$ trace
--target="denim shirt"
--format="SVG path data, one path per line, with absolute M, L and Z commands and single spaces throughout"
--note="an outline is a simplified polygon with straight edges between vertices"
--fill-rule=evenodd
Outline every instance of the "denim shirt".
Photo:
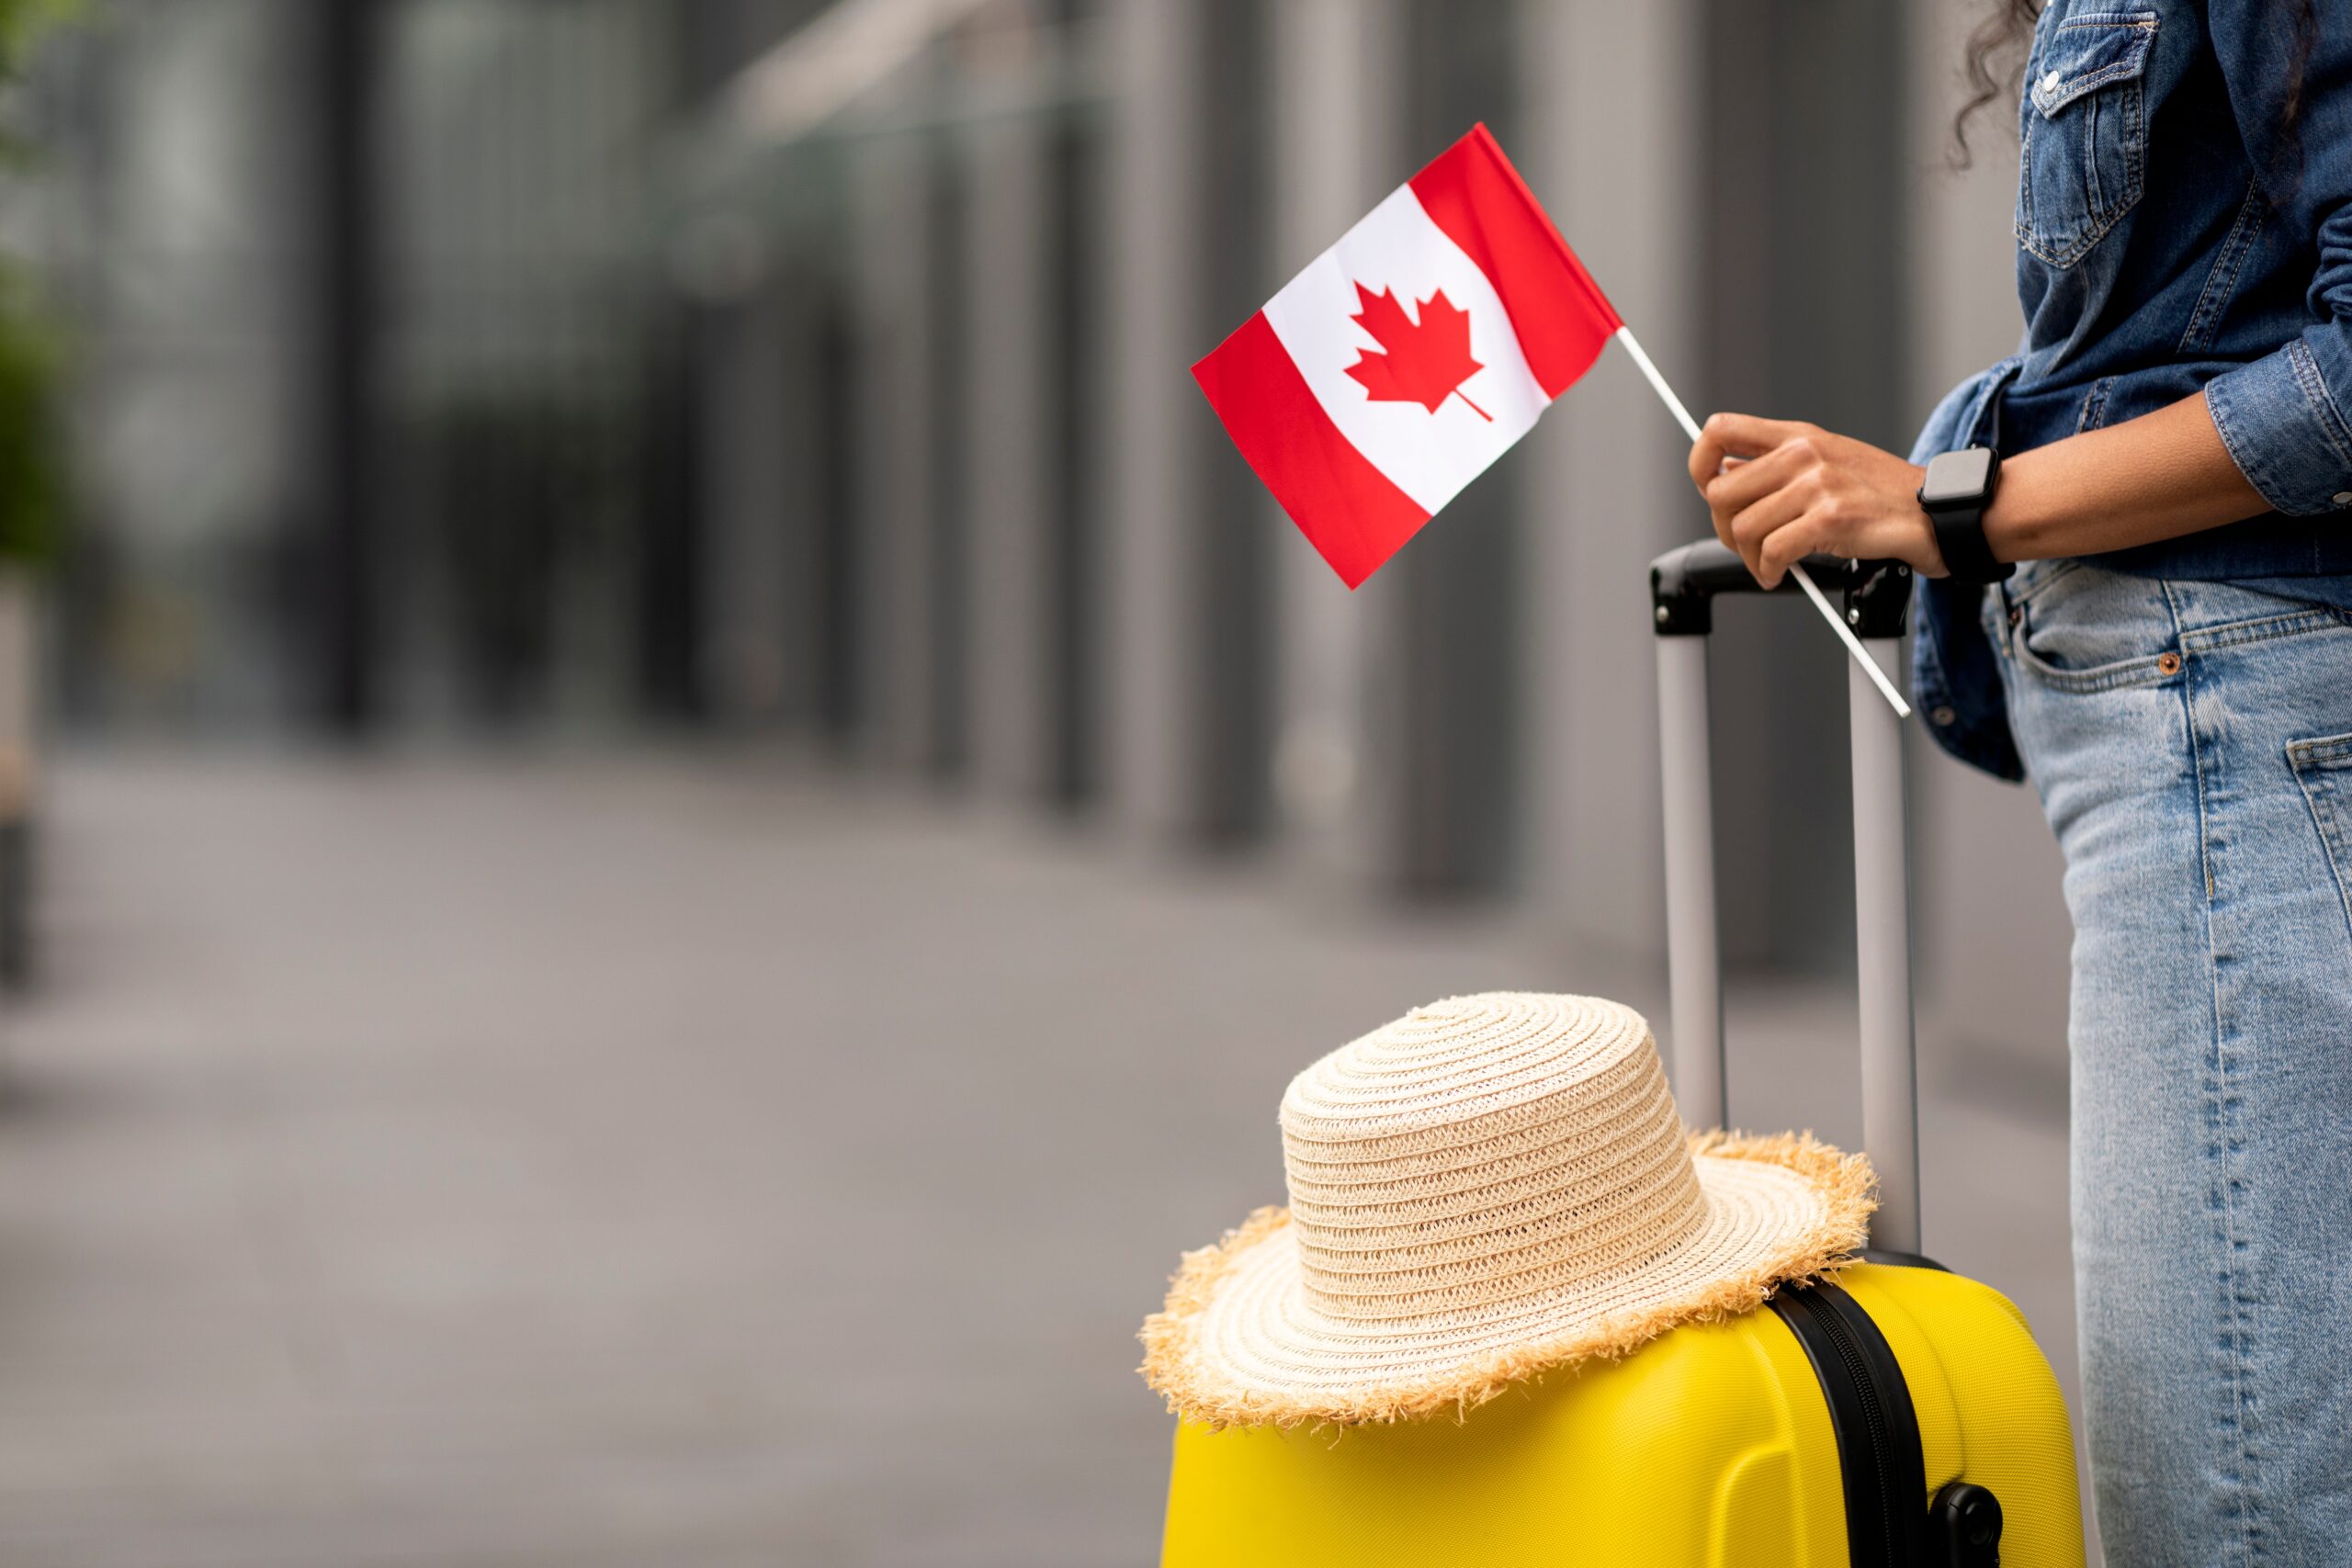
M 2019 353 L 1954 388 L 1927 421 L 1911 460 L 1978 443 L 2013 453 L 2157 410 L 2200 390 L 2229 454 L 2273 511 L 2248 522 L 2095 558 L 2105 567 L 2148 576 L 2256 582 L 2296 580 L 2289 592 L 2352 602 L 2352 518 L 2335 515 L 2352 510 L 2352 3 L 2318 0 L 2299 121 L 2288 130 L 2285 101 L 2295 50 L 2294 9 L 2275 0 L 2050 0 L 2035 28 L 2019 109 L 2022 159 L 2017 208 L 2018 287 L 2027 323 Z M 1959 758 L 2013 781 L 2024 775 L 1980 617 L 1981 588 L 1922 580 L 1913 684 L 1931 733 Z

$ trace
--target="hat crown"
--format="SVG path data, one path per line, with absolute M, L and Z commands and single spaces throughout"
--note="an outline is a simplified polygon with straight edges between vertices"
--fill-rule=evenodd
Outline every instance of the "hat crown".
M 1693 1235 L 1706 1221 L 1706 1204 L 1649 1028 L 1637 1012 L 1598 998 L 1491 992 L 1422 1007 L 1324 1057 L 1292 1080 L 1280 1111 L 1303 1288 L 1312 1305 L 1339 1321 L 1401 1323 L 1488 1312 L 1559 1294 L 1640 1266 Z

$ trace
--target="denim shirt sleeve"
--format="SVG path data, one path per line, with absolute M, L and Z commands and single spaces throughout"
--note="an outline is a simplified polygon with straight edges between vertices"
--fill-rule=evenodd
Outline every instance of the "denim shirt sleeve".
M 1957 759 L 2009 782 L 2020 782 L 2026 774 L 2007 723 L 2006 698 L 1995 656 L 1979 618 L 1983 588 L 1921 577 L 1916 580 L 1912 675 L 1912 694 L 1935 741 Z M 1962 382 L 1945 397 L 1928 420 L 1913 447 L 1910 461 L 1922 465 L 1940 453 L 1988 440 L 1993 402 L 2023 361 L 2014 356 Z
M 2249 481 L 2279 513 L 2309 517 L 2352 507 L 2352 8 L 2336 0 L 2319 0 L 2299 120 L 2289 132 L 2285 95 L 2291 75 L 2294 28 L 2282 24 L 2275 0 L 2211 0 L 2208 22 L 2237 122 L 2271 207 L 2291 231 L 2317 251 L 2317 271 L 2306 298 L 2312 323 L 2280 349 L 2207 383 L 2206 404 L 2227 449 Z

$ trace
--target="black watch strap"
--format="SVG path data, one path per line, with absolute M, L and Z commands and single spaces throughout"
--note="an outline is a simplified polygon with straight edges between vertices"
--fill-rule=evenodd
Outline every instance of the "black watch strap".
M 1917 497 L 1928 520 L 1951 578 L 1962 583 L 1988 584 L 2009 578 L 2015 568 L 1995 561 L 1984 533 L 1984 517 L 1993 502 L 2000 479 L 2001 459 L 1996 447 L 1974 446 L 1945 452 L 1930 458 Z
M 1952 579 L 1962 583 L 1987 584 L 2006 580 L 2015 572 L 2014 563 L 1996 562 L 1984 536 L 1983 518 L 1990 498 L 1973 503 L 1942 506 L 1928 511 L 1939 549 Z

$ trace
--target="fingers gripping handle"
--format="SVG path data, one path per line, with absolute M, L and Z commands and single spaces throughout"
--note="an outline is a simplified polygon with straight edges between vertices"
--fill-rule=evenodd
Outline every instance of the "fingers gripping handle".
M 1712 541 L 1671 551 L 1652 565 L 1652 592 L 1657 641 L 1674 1084 L 1685 1122 L 1702 1128 L 1727 1125 L 1721 982 L 1713 839 L 1706 648 L 1715 595 L 1760 591 L 1735 553 Z M 1871 1224 L 1872 1246 L 1896 1251 L 1919 1251 L 1916 1066 L 1910 969 L 1907 865 L 1901 720 L 1883 703 L 1870 674 L 1849 664 L 1864 1142 L 1880 1182 L 1881 1205 Z M 1854 563 L 1822 558 L 1811 563 L 1818 579 L 1844 590 L 1846 617 L 1882 671 L 1894 662 L 1909 590 L 1908 570 L 1888 563 Z

